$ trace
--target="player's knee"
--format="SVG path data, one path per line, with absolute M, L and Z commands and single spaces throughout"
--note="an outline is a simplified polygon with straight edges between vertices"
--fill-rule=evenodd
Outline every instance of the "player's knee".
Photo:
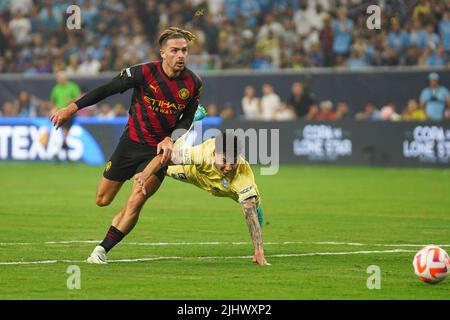
M 133 209 L 134 210 L 143 206 L 147 198 L 148 197 L 142 194 L 135 194 L 128 200 L 127 207 L 129 207 Z
M 112 199 L 103 195 L 97 195 L 96 198 L 96 205 L 100 207 L 108 206 L 112 201 Z

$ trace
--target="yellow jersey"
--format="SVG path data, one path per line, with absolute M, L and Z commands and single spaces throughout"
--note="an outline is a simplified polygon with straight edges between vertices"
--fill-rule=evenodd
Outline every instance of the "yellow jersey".
M 260 196 L 257 188 L 252 170 L 248 162 L 242 157 L 240 157 L 238 164 L 226 177 L 215 168 L 214 161 L 215 139 L 209 139 L 199 145 L 182 149 L 181 157 L 181 164 L 168 166 L 167 175 L 177 180 L 193 184 L 215 196 L 231 198 L 237 202 L 242 202 L 247 199 L 254 196 L 259 200 Z M 175 143 L 174 148 L 179 147 Z

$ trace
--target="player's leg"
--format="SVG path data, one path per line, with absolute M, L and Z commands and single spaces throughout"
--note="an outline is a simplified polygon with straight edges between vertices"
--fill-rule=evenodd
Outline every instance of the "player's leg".
M 67 139 L 71 128 L 74 123 L 75 118 L 73 116 L 72 118 L 62 125 L 61 129 L 62 129 L 63 136 L 62 147 L 61 145 L 62 150 L 66 150 L 67 151 L 69 149 L 67 143 Z
M 134 227 L 138 221 L 140 212 L 147 199 L 153 195 L 159 188 L 161 184 L 161 182 L 157 176 L 153 175 L 145 182 L 146 195 L 142 194 L 140 185 L 136 182 L 134 182 L 132 192 L 128 200 L 125 208 L 117 214 L 113 221 L 112 225 L 119 230 L 125 235 L 129 233 Z
M 114 217 L 110 227 L 103 241 L 97 246 L 95 248 L 87 260 L 88 263 L 101 264 L 107 264 L 107 253 L 127 235 L 134 227 L 138 221 L 141 210 L 147 199 L 153 195 L 159 188 L 161 181 L 157 176 L 152 175 L 145 184 L 146 191 L 146 195 L 142 194 L 140 185 L 136 182 L 134 182 L 133 189 L 125 207 Z
M 106 164 L 104 170 L 103 175 L 100 179 L 96 194 L 96 204 L 101 207 L 109 205 L 113 200 L 121 188 L 124 182 L 132 177 L 139 163 L 136 159 L 136 147 L 135 143 L 126 138 L 122 137 L 115 150 Z
M 63 150 L 67 150 L 68 149 L 67 140 L 68 135 L 69 131 L 69 128 L 65 127 L 62 128 L 63 132 L 63 139 L 62 148 Z
M 124 182 L 125 181 L 116 181 L 108 179 L 103 176 L 102 176 L 99 182 L 96 195 L 96 204 L 101 207 L 109 205 L 113 200 L 117 194 Z
M 163 168 L 150 177 L 146 182 L 145 186 L 146 190 L 146 196 L 142 193 L 140 185 L 135 181 L 133 185 L 132 192 L 125 207 L 116 214 L 108 231 L 103 241 L 96 247 L 86 262 L 93 263 L 105 264 L 107 259 L 106 254 L 126 236 L 134 227 L 138 220 L 140 212 L 147 199 L 156 192 L 164 179 L 166 168 Z M 142 171 L 155 155 L 156 150 L 149 150 L 147 146 L 137 145 L 131 143 L 128 147 L 135 156 L 130 158 L 135 165 L 133 171 L 137 173 Z M 112 158 L 112 164 L 106 166 L 104 176 L 106 178 L 110 176 L 115 180 L 123 181 L 131 178 L 132 176 L 125 165 L 128 161 L 122 153 L 119 159 Z M 118 171 L 113 168 L 122 169 Z
M 67 142 L 67 138 L 69 134 L 70 129 L 73 123 L 73 119 L 71 119 L 65 123 L 61 126 L 62 138 L 62 142 L 60 146 L 58 146 L 59 150 L 54 154 L 53 159 L 56 163 L 60 163 L 60 158 L 59 158 L 61 151 L 65 151 L 66 155 L 66 161 L 70 161 L 68 154 L 69 148 Z
M 97 205 L 101 206 L 105 206 L 111 203 L 125 181 L 132 178 L 140 162 L 139 157 L 142 147 L 125 136 L 123 136 L 120 141 L 110 159 L 107 163 L 97 189 L 96 200 Z M 124 214 L 125 208 L 115 215 L 111 225 L 103 241 L 96 247 L 87 260 L 88 263 L 106 264 L 106 253 L 123 238 L 124 234 L 119 230 L 115 226 Z

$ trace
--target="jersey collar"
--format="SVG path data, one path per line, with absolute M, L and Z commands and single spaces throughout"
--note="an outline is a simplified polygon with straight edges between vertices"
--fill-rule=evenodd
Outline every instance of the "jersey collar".
M 163 67 L 163 62 L 161 61 L 160 63 L 160 67 L 161 71 L 164 75 L 164 76 L 170 80 L 174 80 L 181 77 L 184 73 L 186 69 L 186 67 L 184 67 L 184 68 L 178 76 L 174 77 L 169 77 L 166 73 Z

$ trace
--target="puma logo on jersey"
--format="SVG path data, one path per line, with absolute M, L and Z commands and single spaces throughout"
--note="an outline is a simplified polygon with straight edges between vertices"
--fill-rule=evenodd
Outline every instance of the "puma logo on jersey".
M 155 93 L 159 90 L 159 86 L 157 85 L 155 85 L 155 86 L 151 84 L 149 85 L 150 87 Z

